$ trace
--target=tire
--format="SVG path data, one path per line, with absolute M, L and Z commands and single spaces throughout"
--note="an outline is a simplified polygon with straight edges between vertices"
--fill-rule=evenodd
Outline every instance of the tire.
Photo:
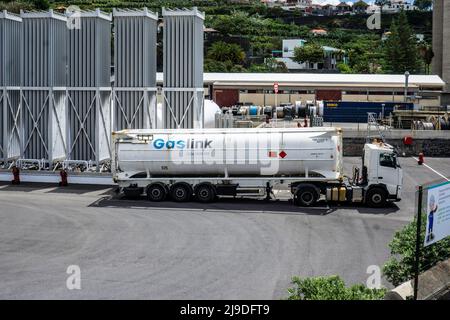
M 192 191 L 191 187 L 187 184 L 183 183 L 180 183 L 173 185 L 170 192 L 172 200 L 176 202 L 186 202 L 190 200 L 192 195 Z
M 302 186 L 297 189 L 297 190 L 295 194 L 295 202 L 298 206 L 309 207 L 315 205 L 317 201 L 319 196 L 317 191 L 315 187 L 313 186 Z
M 369 190 L 366 194 L 366 204 L 371 207 L 377 208 L 381 208 L 386 206 L 387 202 L 387 195 L 386 191 L 382 188 L 380 188 L 376 187 Z
M 146 196 L 149 201 L 158 202 L 165 200 L 165 199 L 167 195 L 166 188 L 161 184 L 152 184 L 146 187 Z
M 198 186 L 197 185 L 195 192 L 196 196 L 196 200 L 203 203 L 207 203 L 212 202 L 215 200 L 216 194 L 213 186 L 208 184 L 202 184 Z

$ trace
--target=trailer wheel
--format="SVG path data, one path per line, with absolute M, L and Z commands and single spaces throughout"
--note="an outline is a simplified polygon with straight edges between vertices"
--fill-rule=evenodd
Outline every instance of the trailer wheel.
M 295 202 L 297 205 L 307 207 L 312 206 L 317 202 L 318 198 L 318 193 L 315 187 L 313 186 L 302 186 L 297 189 L 297 190 L 295 194 Z
M 147 199 L 151 201 L 158 202 L 163 201 L 166 197 L 167 194 L 166 189 L 162 184 L 155 183 L 148 186 L 147 185 L 146 191 L 146 195 Z
M 192 195 L 192 189 L 189 184 L 183 183 L 177 183 L 171 187 L 171 192 L 170 190 L 171 198 L 176 202 L 185 202 L 189 201 Z
M 196 187 L 195 191 L 196 199 L 200 202 L 204 203 L 208 203 L 214 201 L 216 196 L 216 193 L 213 186 L 209 184 L 201 184 Z
M 367 205 L 371 207 L 380 208 L 386 206 L 387 200 L 387 196 L 386 191 L 382 188 L 375 187 L 367 191 L 366 196 L 366 201 Z

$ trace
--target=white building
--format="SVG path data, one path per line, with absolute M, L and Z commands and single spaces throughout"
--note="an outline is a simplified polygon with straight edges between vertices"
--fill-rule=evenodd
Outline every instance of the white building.
M 397 13 L 401 11 L 402 10 L 406 11 L 417 10 L 418 8 L 411 3 L 407 1 L 403 0 L 391 0 L 391 2 L 390 3 L 383 6 L 382 11 L 384 13 Z M 375 13 L 380 11 L 380 7 L 376 5 L 372 5 L 368 7 L 366 12 L 369 14 Z
M 298 63 L 292 60 L 294 56 L 294 51 L 296 47 L 303 47 L 307 41 L 303 39 L 284 39 L 282 42 L 282 57 L 276 59 L 276 60 L 285 64 L 288 69 L 293 71 L 300 70 L 337 70 L 337 64 L 341 62 L 345 62 L 345 57 L 342 55 L 343 51 L 332 47 L 324 46 L 322 47 L 324 51 L 324 61 L 320 63 L 312 63 L 306 62 L 302 63 Z

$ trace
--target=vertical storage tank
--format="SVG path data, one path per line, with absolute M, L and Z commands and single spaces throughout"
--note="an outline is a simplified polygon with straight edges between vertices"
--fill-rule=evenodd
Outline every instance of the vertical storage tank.
M 44 159 L 51 162 L 60 159 L 64 159 L 66 155 L 66 137 L 65 90 L 60 88 L 66 86 L 66 68 L 67 54 L 65 45 L 67 36 L 67 22 L 66 17 L 51 11 L 45 12 L 21 12 L 21 17 L 23 21 L 23 36 L 22 101 L 23 127 L 24 128 L 22 157 L 28 159 Z
M 22 129 L 20 115 L 20 86 L 21 64 L 20 58 L 22 53 L 22 44 L 21 40 L 22 34 L 22 20 L 19 16 L 9 13 L 5 10 L 0 12 L 0 161 L 13 159 L 20 157 L 20 141 Z
M 204 97 L 203 86 L 203 29 L 204 15 L 195 6 L 192 10 L 182 9 L 172 10 L 163 8 L 162 13 L 164 18 L 163 41 L 164 52 L 163 71 L 164 75 L 163 86 L 163 94 L 164 98 L 163 105 L 163 124 L 164 128 L 203 128 L 203 101 Z
M 114 97 L 113 101 L 114 109 L 114 130 L 137 128 L 156 128 L 156 52 L 158 15 L 145 8 L 141 10 L 121 9 L 113 9 L 114 27 Z
M 76 14 L 75 19 L 79 19 L 78 23 L 73 23 L 74 27 L 68 31 L 67 49 L 68 53 L 68 72 L 67 76 L 68 90 L 68 118 L 69 124 L 68 155 L 71 160 L 91 160 L 97 163 L 110 158 L 110 133 L 112 128 L 111 107 L 111 73 L 110 69 L 111 63 L 111 15 L 104 13 L 98 9 L 94 11 L 83 11 Z

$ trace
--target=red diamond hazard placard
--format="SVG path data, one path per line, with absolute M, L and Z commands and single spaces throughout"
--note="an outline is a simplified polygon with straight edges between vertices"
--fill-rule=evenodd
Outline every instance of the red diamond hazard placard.
M 279 155 L 281 158 L 285 158 L 287 155 L 288 154 L 284 151 L 281 151 L 279 154 Z

